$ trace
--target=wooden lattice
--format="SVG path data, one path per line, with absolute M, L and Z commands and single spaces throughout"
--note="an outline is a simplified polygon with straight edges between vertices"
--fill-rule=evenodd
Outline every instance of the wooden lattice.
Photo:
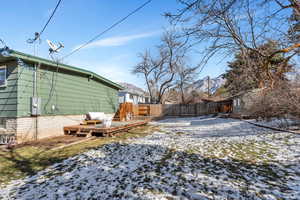
M 16 139 L 15 134 L 0 134 L 0 144 L 11 144 L 15 143 Z

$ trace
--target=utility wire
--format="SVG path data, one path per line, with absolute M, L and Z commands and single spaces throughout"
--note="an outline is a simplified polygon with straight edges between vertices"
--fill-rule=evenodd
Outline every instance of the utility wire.
M 132 15 L 139 11 L 140 10 L 152 1 L 153 0 L 148 0 L 140 6 L 138 7 L 127 15 L 119 20 L 103 31 L 85 43 L 72 51 L 68 54 L 61 58 L 61 60 L 65 58 L 70 56 L 75 53 L 81 49 L 94 41 L 104 34 L 109 31 L 115 27 L 120 24 Z
M 52 12 L 52 13 L 46 23 L 42 29 L 39 33 L 37 31 L 35 34 L 35 38 L 31 39 L 28 39 L 27 42 L 29 43 L 33 43 L 37 40 L 41 38 L 40 37 L 43 33 L 47 27 L 53 17 L 62 1 L 63 0 L 59 0 L 56 5 L 55 9 Z
M 62 0 L 59 0 L 57 4 L 50 17 L 45 25 L 39 34 L 39 38 L 40 37 L 46 28 L 53 17 L 57 9 L 61 3 Z

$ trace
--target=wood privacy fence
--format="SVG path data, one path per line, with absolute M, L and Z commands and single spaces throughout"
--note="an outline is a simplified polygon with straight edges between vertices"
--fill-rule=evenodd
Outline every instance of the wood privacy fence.
M 134 116 L 150 116 L 154 117 L 165 116 L 194 116 L 219 113 L 221 112 L 224 113 L 232 112 L 232 101 L 221 101 L 219 102 L 214 102 L 190 104 L 143 104 L 135 105 L 133 106 L 133 110 Z

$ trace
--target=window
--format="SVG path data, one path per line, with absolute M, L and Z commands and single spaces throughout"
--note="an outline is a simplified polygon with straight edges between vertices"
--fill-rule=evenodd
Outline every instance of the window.
M 234 106 L 239 107 L 240 107 L 241 101 L 238 97 L 237 99 L 234 99 Z
M 236 105 L 237 107 L 237 99 L 234 99 L 234 103 L 233 101 L 235 107 Z
M 2 86 L 6 86 L 6 66 L 0 66 L 0 88 Z
M 5 130 L 6 126 L 6 118 L 0 118 L 0 128 L 4 128 Z
M 125 96 L 119 96 L 119 103 L 124 103 L 125 101 Z

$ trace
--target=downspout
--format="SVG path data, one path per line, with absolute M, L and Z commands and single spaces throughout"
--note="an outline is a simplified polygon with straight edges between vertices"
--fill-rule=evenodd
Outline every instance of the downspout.
M 35 62 L 34 69 L 34 78 L 33 93 L 33 97 L 36 97 L 37 95 L 37 65 Z
M 40 63 L 36 64 L 38 63 L 35 63 L 34 68 L 34 74 L 33 89 L 33 98 L 37 98 L 37 72 L 38 68 L 40 65 Z M 34 115 L 35 119 L 35 130 L 34 139 L 37 140 L 38 138 L 38 115 Z

